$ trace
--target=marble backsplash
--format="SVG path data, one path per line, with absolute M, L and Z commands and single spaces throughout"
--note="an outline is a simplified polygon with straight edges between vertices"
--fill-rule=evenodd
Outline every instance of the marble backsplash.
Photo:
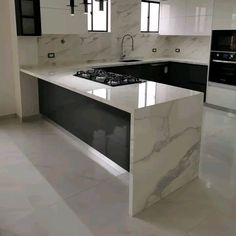
M 86 25 L 82 25 L 83 30 L 81 32 L 87 32 L 77 35 L 44 35 L 38 38 L 38 52 L 37 60 L 39 64 L 58 63 L 79 63 L 116 61 L 120 59 L 122 53 L 121 50 L 121 41 L 123 36 L 127 33 L 133 35 L 135 43 L 135 50 L 131 51 L 131 40 L 127 39 L 125 42 L 125 49 L 124 51 L 127 57 L 133 57 L 142 59 L 166 57 L 170 57 L 188 59 L 192 59 L 208 61 L 210 52 L 210 37 L 204 36 L 161 36 L 156 34 L 148 33 L 144 34 L 140 32 L 140 17 L 141 12 L 140 7 L 140 0 L 111 0 L 111 32 L 107 33 L 88 33 L 86 30 Z M 27 52 L 32 54 L 29 50 L 28 40 L 24 43 L 22 38 L 18 43 L 24 54 Z M 56 59 L 48 59 L 47 54 L 53 51 L 56 55 Z M 23 55 L 23 63 L 27 65 L 27 56 Z M 180 53 L 175 52 L 176 47 L 180 49 Z M 153 52 L 153 48 L 156 48 L 157 52 Z M 83 14 L 82 11 L 77 14 Z M 31 60 L 29 60 L 29 64 L 31 64 Z
M 113 33 L 89 33 L 83 36 L 79 35 L 49 35 L 43 36 L 38 39 L 38 50 L 39 62 L 40 64 L 61 63 L 76 63 L 99 62 L 117 61 L 121 55 L 121 37 L 119 36 L 114 37 Z M 209 61 L 210 41 L 210 37 L 204 36 L 200 36 L 196 37 L 192 36 L 155 36 L 151 34 L 134 34 L 135 50 L 131 51 L 131 42 L 128 38 L 125 44 L 125 49 L 124 51 L 127 57 L 131 57 L 143 59 L 165 57 L 189 59 L 193 59 L 205 61 Z M 47 54 L 53 51 L 56 55 L 56 59 L 48 59 Z M 180 53 L 175 52 L 176 47 L 180 49 Z M 153 47 L 157 49 L 157 53 L 152 51 Z
M 209 56 L 210 46 L 210 37 L 204 37 L 174 36 L 168 37 L 150 33 L 144 34 L 140 32 L 140 17 L 141 12 L 140 7 L 140 0 L 111 0 L 111 32 L 107 33 L 85 33 L 77 35 L 45 35 L 38 38 L 38 46 L 39 62 L 40 64 L 57 63 L 83 63 L 96 61 L 103 62 L 120 60 L 121 54 L 121 42 L 123 35 L 128 33 L 133 35 L 135 43 L 135 50 L 131 51 L 131 42 L 129 38 L 125 42 L 125 54 L 129 57 L 134 57 L 142 59 L 152 58 L 169 57 L 189 59 L 194 59 L 207 61 Z M 55 52 L 57 58 L 53 59 L 48 59 L 46 55 L 50 52 Z M 180 48 L 181 52 L 176 54 L 175 48 Z M 157 49 L 157 53 L 152 51 L 153 47 Z M 86 32 L 85 28 L 82 32 Z
M 198 60 L 209 61 L 210 54 L 211 38 L 210 36 L 200 36 L 196 37 L 192 36 L 173 36 L 167 38 L 167 44 L 168 48 L 166 52 L 168 56 L 174 58 L 193 59 Z M 180 53 L 176 53 L 175 51 L 176 47 L 180 49 Z

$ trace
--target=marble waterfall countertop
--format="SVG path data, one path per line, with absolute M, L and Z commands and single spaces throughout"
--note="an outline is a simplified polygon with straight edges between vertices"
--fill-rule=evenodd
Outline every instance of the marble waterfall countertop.
M 55 65 L 47 66 L 43 65 L 29 66 L 22 66 L 20 71 L 24 73 L 49 82 L 94 99 L 117 108 L 125 111 L 131 113 L 138 109 L 176 100 L 183 98 L 200 94 L 199 92 L 158 83 L 148 81 L 140 84 L 134 84 L 116 87 L 112 87 L 95 82 L 73 76 L 76 71 L 89 68 L 130 65 L 134 65 L 147 63 L 170 62 L 177 62 L 202 65 L 207 65 L 207 63 L 198 61 L 166 58 L 162 58 L 160 59 L 153 59 L 134 62 L 118 62 L 85 64 L 63 65 Z
M 33 77 L 38 78 L 68 89 L 122 110 L 131 113 L 130 132 L 130 170 L 131 176 L 129 186 L 129 212 L 132 217 L 191 181 L 198 176 L 200 153 L 201 134 L 203 103 L 203 94 L 198 92 L 153 82 L 145 82 L 145 83 L 112 87 L 95 82 L 73 76 L 76 71 L 86 68 L 101 67 L 149 63 L 166 62 L 171 60 L 169 59 L 151 60 L 132 63 L 104 63 L 96 64 L 44 67 L 46 66 L 26 66 L 21 68 L 22 76 L 22 83 L 31 83 L 37 86 L 37 81 Z M 32 89 L 29 85 L 25 85 L 31 88 L 26 97 L 35 96 L 32 100 L 39 98 L 33 93 L 37 93 L 37 88 Z M 32 101 L 30 105 L 24 106 L 31 108 L 39 105 L 37 101 Z M 34 112 L 39 112 L 37 107 Z M 119 132 L 120 127 L 116 130 Z

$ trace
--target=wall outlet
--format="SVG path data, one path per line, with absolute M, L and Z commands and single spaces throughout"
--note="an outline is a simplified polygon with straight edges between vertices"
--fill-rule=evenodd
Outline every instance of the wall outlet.
M 154 53 L 158 52 L 157 51 L 157 48 L 153 48 L 152 51 Z
M 175 51 L 176 53 L 180 53 L 181 52 L 180 48 L 176 48 Z
M 55 58 L 55 53 L 48 53 L 48 58 L 52 59 Z

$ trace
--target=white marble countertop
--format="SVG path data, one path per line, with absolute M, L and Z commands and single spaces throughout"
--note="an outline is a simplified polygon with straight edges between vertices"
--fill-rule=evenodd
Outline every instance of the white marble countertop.
M 114 87 L 112 87 L 95 82 L 73 76 L 75 72 L 81 69 L 94 67 L 128 65 L 147 63 L 163 62 L 172 61 L 194 64 L 207 65 L 201 62 L 186 60 L 181 60 L 166 58 L 162 58 L 160 59 L 152 59 L 139 62 L 125 63 L 118 62 L 104 63 L 82 64 L 66 65 L 55 65 L 47 66 L 43 65 L 29 66 L 22 66 L 20 71 L 24 73 L 43 80 L 65 88 L 91 98 L 104 103 L 125 111 L 131 113 L 138 109 L 155 105 L 199 94 L 199 92 L 194 91 L 157 83 L 148 81 L 140 84 L 136 84 Z

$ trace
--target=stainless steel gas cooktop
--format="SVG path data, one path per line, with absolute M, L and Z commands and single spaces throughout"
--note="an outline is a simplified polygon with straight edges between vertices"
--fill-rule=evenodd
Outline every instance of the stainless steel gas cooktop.
M 88 69 L 90 70 L 82 71 L 77 71 L 75 75 L 73 76 L 75 76 L 104 84 L 114 87 L 116 86 L 127 85 L 132 84 L 145 82 L 145 80 L 129 75 L 124 75 L 116 73 L 110 72 L 100 69 Z

